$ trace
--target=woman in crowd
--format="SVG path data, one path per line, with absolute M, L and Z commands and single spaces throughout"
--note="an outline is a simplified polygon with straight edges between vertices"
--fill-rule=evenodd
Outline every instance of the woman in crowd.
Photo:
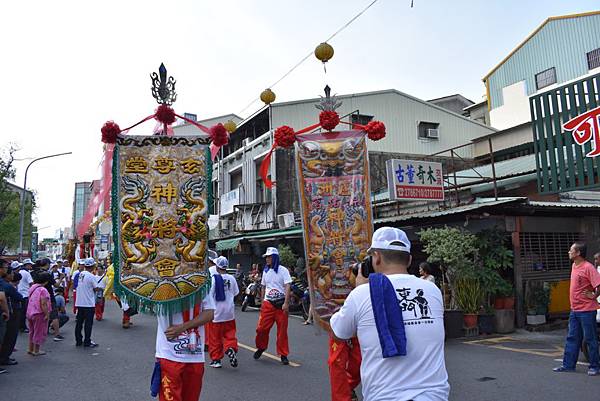
M 29 327 L 29 347 L 28 354 L 35 356 L 45 355 L 45 352 L 40 350 L 40 346 L 44 343 L 48 333 L 48 324 L 51 308 L 50 294 L 45 287 L 51 279 L 49 272 L 40 272 L 34 276 L 34 282 L 29 291 L 29 300 L 26 314 Z

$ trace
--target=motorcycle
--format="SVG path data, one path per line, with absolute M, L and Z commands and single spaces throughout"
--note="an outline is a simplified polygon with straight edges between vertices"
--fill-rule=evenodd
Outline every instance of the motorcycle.
M 310 306 L 310 299 L 308 285 L 302 278 L 298 278 L 294 277 L 290 286 L 290 302 L 289 309 L 290 313 L 301 313 L 305 321 L 308 317 Z
M 245 294 L 242 302 L 241 309 L 242 312 L 245 312 L 248 306 L 257 307 L 257 298 L 259 294 L 260 286 L 261 288 L 260 282 L 256 281 L 251 281 L 247 286 L 245 290 Z

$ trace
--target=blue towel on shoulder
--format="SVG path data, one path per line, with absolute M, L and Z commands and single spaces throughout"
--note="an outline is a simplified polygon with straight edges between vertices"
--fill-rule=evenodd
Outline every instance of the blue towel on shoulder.
M 369 282 L 371 302 L 382 352 L 383 359 L 396 356 L 404 356 L 407 354 L 406 345 L 406 338 L 402 312 L 400 305 L 396 296 L 396 292 L 390 280 L 384 275 L 380 273 L 372 273 L 369 277 Z
M 154 367 L 151 380 L 151 396 L 156 398 L 160 390 L 161 382 L 161 371 L 160 362 L 156 360 Z
M 215 299 L 218 303 L 219 302 L 225 301 L 226 297 L 225 295 L 224 282 L 222 276 L 219 274 L 215 274 L 213 277 L 215 281 Z

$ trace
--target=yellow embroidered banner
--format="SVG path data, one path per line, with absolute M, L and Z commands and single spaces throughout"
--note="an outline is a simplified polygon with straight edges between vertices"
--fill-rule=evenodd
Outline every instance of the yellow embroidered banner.
M 208 215 L 210 171 L 209 141 L 203 137 L 133 136 L 118 137 L 113 159 L 113 176 L 112 209 L 115 249 L 114 260 L 118 293 L 155 312 L 181 310 L 184 301 L 188 301 L 185 307 L 195 303 L 210 286 L 206 270 L 208 231 L 207 219 Z

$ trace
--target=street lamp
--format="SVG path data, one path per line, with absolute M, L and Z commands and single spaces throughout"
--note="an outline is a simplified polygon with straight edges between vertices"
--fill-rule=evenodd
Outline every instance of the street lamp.
M 27 176 L 30 166 L 35 162 L 44 159 L 65 155 L 72 154 L 72 152 L 67 152 L 45 156 L 32 160 L 28 165 L 25 172 L 24 182 L 23 187 L 21 192 L 20 207 L 20 223 L 19 242 L 19 246 L 18 250 L 19 258 L 22 258 L 23 244 L 24 219 L 24 211 L 25 205 Z

